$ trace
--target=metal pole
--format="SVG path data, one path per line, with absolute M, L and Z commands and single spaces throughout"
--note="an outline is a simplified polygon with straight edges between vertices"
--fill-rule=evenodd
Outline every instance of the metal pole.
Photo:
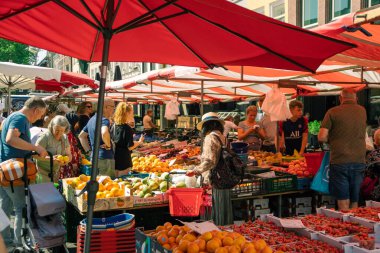
M 8 111 L 7 117 L 9 117 L 11 110 L 11 82 L 9 82 L 8 85 L 7 93 L 8 93 L 7 97 L 7 101 Z
M 163 130 L 164 128 L 164 111 L 163 113 L 164 109 L 164 105 L 162 104 L 160 104 L 160 130 Z
M 201 104 L 200 111 L 201 117 L 204 113 L 204 82 L 202 79 L 201 84 Z
M 101 134 L 101 123 L 103 115 L 103 110 L 105 89 L 108 61 L 109 55 L 110 41 L 113 33 L 109 30 L 105 30 L 103 33 L 104 42 L 101 69 L 101 76 L 99 88 L 99 92 L 97 109 L 96 120 L 95 135 L 92 162 L 91 180 L 86 185 L 88 196 L 87 204 L 88 202 L 87 220 L 85 238 L 85 242 L 84 253 L 90 253 L 91 237 L 92 226 L 93 220 L 93 215 L 94 207 L 96 199 L 96 193 L 98 192 L 99 184 L 96 179 L 98 172 L 98 166 L 99 150 Z M 108 9 L 107 23 L 111 22 L 113 18 L 114 5 L 114 1 L 110 0 L 107 7 Z

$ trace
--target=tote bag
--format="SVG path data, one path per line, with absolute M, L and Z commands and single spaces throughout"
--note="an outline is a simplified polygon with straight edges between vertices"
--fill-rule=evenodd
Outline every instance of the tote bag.
M 311 189 L 315 191 L 319 192 L 323 194 L 329 194 L 329 179 L 330 159 L 330 152 L 325 152 L 324 157 L 323 159 L 320 167 L 311 184 Z

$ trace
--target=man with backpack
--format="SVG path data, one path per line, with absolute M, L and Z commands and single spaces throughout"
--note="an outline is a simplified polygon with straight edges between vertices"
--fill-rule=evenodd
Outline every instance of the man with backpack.
M 30 152 L 33 151 L 37 152 L 41 157 L 45 157 L 48 155 L 46 151 L 43 147 L 31 144 L 31 139 L 30 128 L 31 124 L 40 119 L 46 114 L 46 104 L 41 98 L 35 97 L 31 97 L 25 102 L 24 107 L 20 110 L 11 114 L 4 122 L 2 126 L 0 148 L 0 158 L 2 162 L 15 158 L 22 158 Z M 15 210 L 14 235 L 14 239 L 12 242 L 10 228 L 6 228 L 2 233 L 7 247 L 11 247 L 13 242 L 16 247 L 22 246 L 21 243 L 22 216 L 22 210 L 25 205 L 25 200 L 24 187 L 21 185 L 3 186 L 6 184 L 1 184 L 0 189 L 0 209 L 1 207 L 9 218 L 12 211 L 12 205 Z M 4 176 L 0 178 L 4 179 Z

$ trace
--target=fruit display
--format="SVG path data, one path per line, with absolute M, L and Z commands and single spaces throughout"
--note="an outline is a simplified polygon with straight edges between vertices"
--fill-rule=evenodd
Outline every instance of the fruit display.
M 97 179 L 99 182 L 102 178 L 103 179 L 99 184 L 99 188 L 95 198 L 100 199 L 107 198 L 120 197 L 125 196 L 125 185 L 118 182 L 118 180 L 114 181 L 112 180 L 108 177 L 98 177 Z M 81 190 L 85 187 L 87 182 L 90 180 L 90 176 L 87 176 L 82 174 L 78 177 L 74 178 L 71 178 L 66 180 L 67 184 L 76 190 Z M 87 193 L 84 193 L 85 198 L 87 195 Z
M 357 234 L 352 237 L 352 241 L 359 244 L 359 247 L 364 248 L 370 250 L 376 249 L 375 248 L 375 238 L 368 235 L 369 234 L 362 233 L 358 233 L 360 234 Z
M 380 208 L 378 207 L 360 207 L 356 208 L 353 208 L 347 211 L 345 212 L 347 212 L 354 215 L 354 216 L 377 222 L 380 222 L 380 219 L 378 214 L 380 213 Z M 344 212 L 343 210 L 342 212 Z
M 160 177 L 156 177 L 152 178 L 147 177 L 143 179 L 141 178 L 128 178 L 121 181 L 119 183 L 124 185 L 131 190 L 134 196 L 138 196 L 142 198 L 146 198 L 154 196 L 155 192 L 159 192 L 164 193 L 168 190 L 168 186 L 171 187 L 181 188 L 186 187 L 185 181 L 179 181 L 175 184 L 171 184 L 173 183 L 167 181 L 168 173 L 163 173 Z
M 265 240 L 261 239 L 253 241 L 247 241 L 245 237 L 240 234 L 235 232 L 219 231 L 213 230 L 215 231 L 206 232 L 202 234 L 198 234 L 186 226 L 173 225 L 167 221 L 163 226 L 158 226 L 154 232 L 149 235 L 154 237 L 163 248 L 170 250 L 174 253 L 198 253 L 202 252 L 213 253 L 238 253 L 242 252 L 247 253 L 273 253 L 272 249 L 267 244 Z
M 264 240 L 274 251 L 278 253 L 282 252 L 297 253 L 321 252 L 338 253 L 340 252 L 340 250 L 331 246 L 324 242 L 310 239 L 305 237 L 300 236 L 294 233 L 295 232 L 286 231 L 282 228 L 278 227 L 272 223 L 264 222 L 260 220 L 257 220 L 253 222 L 247 222 L 240 225 L 233 225 L 226 228 L 234 230 L 233 231 L 243 235 L 249 240 L 255 241 L 260 240 Z
M 290 174 L 295 175 L 298 177 L 312 177 L 315 175 L 314 174 L 308 167 L 306 161 L 302 160 L 293 160 L 287 164 L 287 167 L 283 168 L 279 167 L 275 167 L 271 168 L 272 170 L 281 172 L 285 172 Z
M 248 156 L 249 154 L 250 159 L 253 159 L 257 161 L 259 167 L 260 166 L 264 164 L 270 165 L 278 163 L 281 163 L 282 159 L 282 154 L 279 152 L 275 154 L 271 153 L 272 152 L 254 151 L 249 151 Z
M 169 167 L 169 163 L 168 161 L 164 162 L 159 159 L 156 155 L 149 155 L 151 156 L 141 157 L 133 157 L 132 160 L 133 166 L 132 170 L 136 172 L 144 172 L 142 173 L 151 172 L 156 172 L 160 173 L 164 172 L 168 172 L 174 169 L 180 169 L 184 168 L 181 165 L 175 164 L 174 165 Z
M 316 231 L 324 231 L 325 234 L 335 237 L 339 237 L 357 234 L 362 233 L 366 234 L 373 233 L 373 229 L 362 226 L 357 223 L 351 222 L 342 221 L 338 218 L 329 217 L 322 215 L 307 215 L 307 216 L 300 218 L 305 226 L 310 229 Z
M 305 157 L 300 156 L 297 150 L 295 148 L 293 155 L 294 156 L 287 155 L 282 157 L 283 162 L 284 161 L 288 161 L 289 163 L 289 161 L 298 160 L 303 160 L 304 158 Z

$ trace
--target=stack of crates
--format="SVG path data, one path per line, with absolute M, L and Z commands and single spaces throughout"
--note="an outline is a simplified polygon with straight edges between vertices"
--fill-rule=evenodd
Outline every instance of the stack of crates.
M 308 215 L 312 213 L 312 197 L 297 197 L 295 198 L 289 198 L 290 209 L 291 208 L 292 210 L 288 213 L 292 213 L 294 217 L 295 216 L 299 216 Z
M 93 219 L 93 223 L 91 235 L 90 253 L 115 253 L 119 252 L 130 253 L 136 253 L 136 246 L 135 225 L 134 216 L 130 214 L 121 214 L 109 218 Z M 83 253 L 85 246 L 85 240 L 86 220 L 83 220 L 77 229 L 77 253 Z

